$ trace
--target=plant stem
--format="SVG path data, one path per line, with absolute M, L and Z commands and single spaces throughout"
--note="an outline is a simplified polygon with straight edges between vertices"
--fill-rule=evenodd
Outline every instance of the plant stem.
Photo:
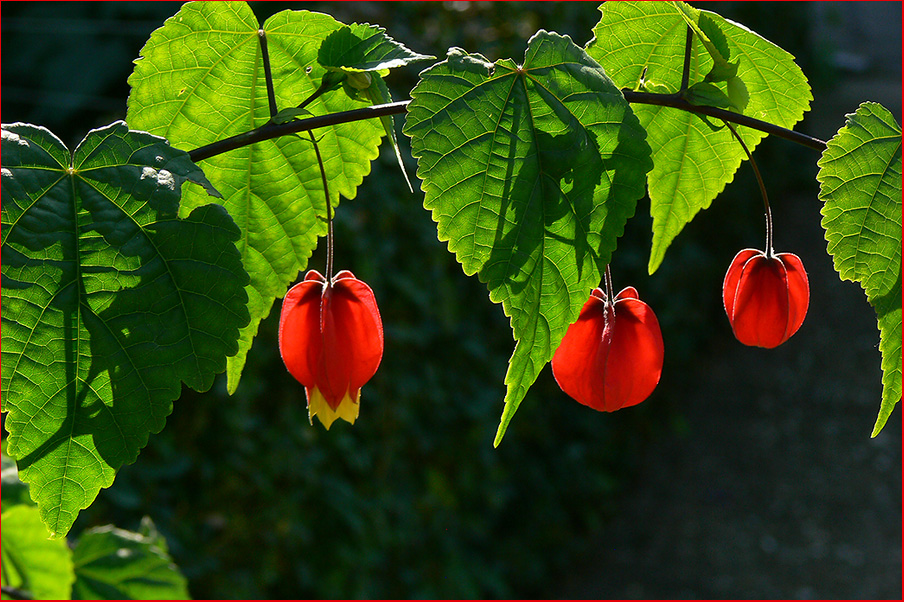
M 262 27 L 258 32 L 262 55 L 266 87 L 268 96 L 269 110 L 271 119 L 275 117 L 279 111 L 276 103 L 274 86 L 269 58 L 266 34 Z
M 197 148 L 189 152 L 190 159 L 196 162 L 255 143 L 305 131 L 389 115 L 400 114 L 405 112 L 410 101 L 402 101 L 302 119 L 278 124 L 270 122 L 252 130 Z
M 2 585 L 2 593 L 10 599 L 25 600 L 30 600 L 34 597 L 28 592 L 24 590 L 5 585 Z
M 822 152 L 826 149 L 826 143 L 819 139 L 767 122 L 756 119 L 734 112 L 710 106 L 693 105 L 676 94 L 661 94 L 635 91 L 623 88 L 622 92 L 626 100 L 630 103 L 664 106 L 678 109 L 693 113 L 702 114 L 755 129 Z
M 610 267 L 607 263 L 605 271 L 605 283 L 607 299 L 607 305 L 609 309 L 614 309 L 615 301 L 615 295 L 613 286 L 612 281 Z
M 761 193 L 765 209 L 766 225 L 766 247 L 765 251 L 767 258 L 772 258 L 774 254 L 773 249 L 773 229 L 771 209 L 762 177 L 755 161 L 746 145 L 738 134 L 733 126 L 726 122 L 725 124 L 737 140 L 741 145 L 747 155 L 756 177 Z
M 687 28 L 685 52 L 684 59 L 681 83 L 679 93 L 677 94 L 681 95 L 685 93 L 688 88 L 690 72 L 691 53 L 692 47 L 693 31 L 689 24 Z
M 328 229 L 327 233 L 326 268 L 326 278 L 328 287 L 332 286 L 333 266 L 333 246 L 334 238 L 332 218 L 332 210 L 325 169 L 316 139 L 311 131 L 308 131 L 311 143 L 313 144 L 321 175 L 326 202 L 327 222 Z

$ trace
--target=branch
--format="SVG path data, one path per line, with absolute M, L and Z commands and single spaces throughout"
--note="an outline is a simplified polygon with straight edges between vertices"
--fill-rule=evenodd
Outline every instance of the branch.
M 279 124 L 270 122 L 253 130 L 200 147 L 189 152 L 190 158 L 196 163 L 210 157 L 258 142 L 304 131 L 346 123 L 385 116 L 405 113 L 410 100 L 391 103 L 307 118 Z M 713 107 L 693 105 L 675 94 L 660 94 L 634 91 L 623 88 L 622 93 L 629 103 L 649 104 L 669 107 L 713 117 L 762 131 L 822 152 L 827 147 L 824 141 L 763 121 L 737 113 Z
M 812 148 L 821 152 L 826 149 L 826 143 L 819 139 L 767 122 L 756 119 L 734 112 L 714 107 L 694 105 L 683 99 L 677 94 L 660 94 L 634 91 L 623 88 L 622 92 L 625 98 L 629 103 L 648 104 L 669 107 L 713 117 L 755 129 Z
M 10 599 L 21 600 L 30 600 L 34 597 L 28 592 L 11 586 L 3 585 L 0 589 L 2 589 L 2 594 Z
M 362 120 L 397 114 L 406 113 L 408 101 L 402 101 L 302 119 L 279 124 L 270 122 L 253 130 L 200 147 L 189 152 L 190 158 L 196 163 L 204 159 L 258 142 L 304 131 Z

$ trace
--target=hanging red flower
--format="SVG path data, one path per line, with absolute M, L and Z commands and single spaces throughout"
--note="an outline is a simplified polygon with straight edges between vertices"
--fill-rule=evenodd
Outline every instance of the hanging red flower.
M 660 379 L 664 356 L 664 346 L 658 320 L 649 306 L 640 300 L 634 287 L 626 287 L 615 298 L 614 303 L 609 303 L 602 288 L 594 289 L 581 311 L 577 322 L 571 325 L 552 359 L 553 376 L 564 392 L 579 402 L 600 411 L 613 411 L 640 403 L 652 393 Z
M 310 270 L 304 280 L 290 289 L 282 303 L 279 328 L 279 349 L 288 371 L 305 387 L 310 421 L 316 415 L 327 429 L 339 417 L 353 424 L 358 415 L 360 389 L 375 373 L 382 359 L 383 347 L 383 328 L 378 308 L 372 290 L 349 271 L 342 270 L 329 283 L 318 271 Z
M 744 249 L 737 254 L 728 269 L 723 284 L 723 299 L 726 312 L 736 338 L 744 345 L 773 348 L 785 342 L 799 329 L 807 313 L 809 300 L 808 279 L 801 261 L 796 255 L 789 253 L 779 253 L 768 257 L 764 252 L 754 249 Z

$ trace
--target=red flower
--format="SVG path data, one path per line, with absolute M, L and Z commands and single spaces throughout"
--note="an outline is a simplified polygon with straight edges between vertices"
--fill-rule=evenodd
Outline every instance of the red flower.
M 780 253 L 768 258 L 764 252 L 754 249 L 744 249 L 736 255 L 726 274 L 723 285 L 723 299 L 726 312 L 736 338 L 745 345 L 773 348 L 787 341 L 800 327 L 807 312 L 809 300 L 808 278 L 800 259 L 792 253 Z
M 664 356 L 664 346 L 658 320 L 650 307 L 639 299 L 636 289 L 628 286 L 616 296 L 614 306 L 608 303 L 604 291 L 599 288 L 593 290 L 589 299 L 584 305 L 576 322 L 570 326 L 552 360 L 553 375 L 562 390 L 577 401 L 600 411 L 613 411 L 640 403 L 652 393 L 660 379 Z
M 375 373 L 382 359 L 383 347 L 383 328 L 378 308 L 372 290 L 349 271 L 343 270 L 334 277 L 330 285 L 318 271 L 310 270 L 303 281 L 291 288 L 283 300 L 279 328 L 279 349 L 288 371 L 305 387 L 310 421 L 316 414 L 327 430 L 337 417 L 353 423 L 358 416 L 360 389 Z

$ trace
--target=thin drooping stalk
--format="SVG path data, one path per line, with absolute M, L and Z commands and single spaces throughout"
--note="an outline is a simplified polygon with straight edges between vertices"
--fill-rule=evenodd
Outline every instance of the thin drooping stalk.
M 610 268 L 608 263 L 605 270 L 605 285 L 607 300 L 607 305 L 609 309 L 614 309 L 615 299 L 615 295 L 612 280 Z
M 325 169 L 317 142 L 312 132 L 308 131 L 310 140 L 313 145 L 320 170 L 326 203 L 327 221 L 327 226 L 326 273 L 327 287 L 331 286 L 333 273 L 333 241 L 334 239 L 332 217 L 332 210 Z
M 773 229 L 771 209 L 762 177 L 755 161 L 752 155 L 746 145 L 731 124 L 725 122 L 726 125 L 737 140 L 741 145 L 747 156 L 754 171 L 761 193 L 765 209 L 766 229 L 766 244 L 765 253 L 768 258 L 773 258 Z

